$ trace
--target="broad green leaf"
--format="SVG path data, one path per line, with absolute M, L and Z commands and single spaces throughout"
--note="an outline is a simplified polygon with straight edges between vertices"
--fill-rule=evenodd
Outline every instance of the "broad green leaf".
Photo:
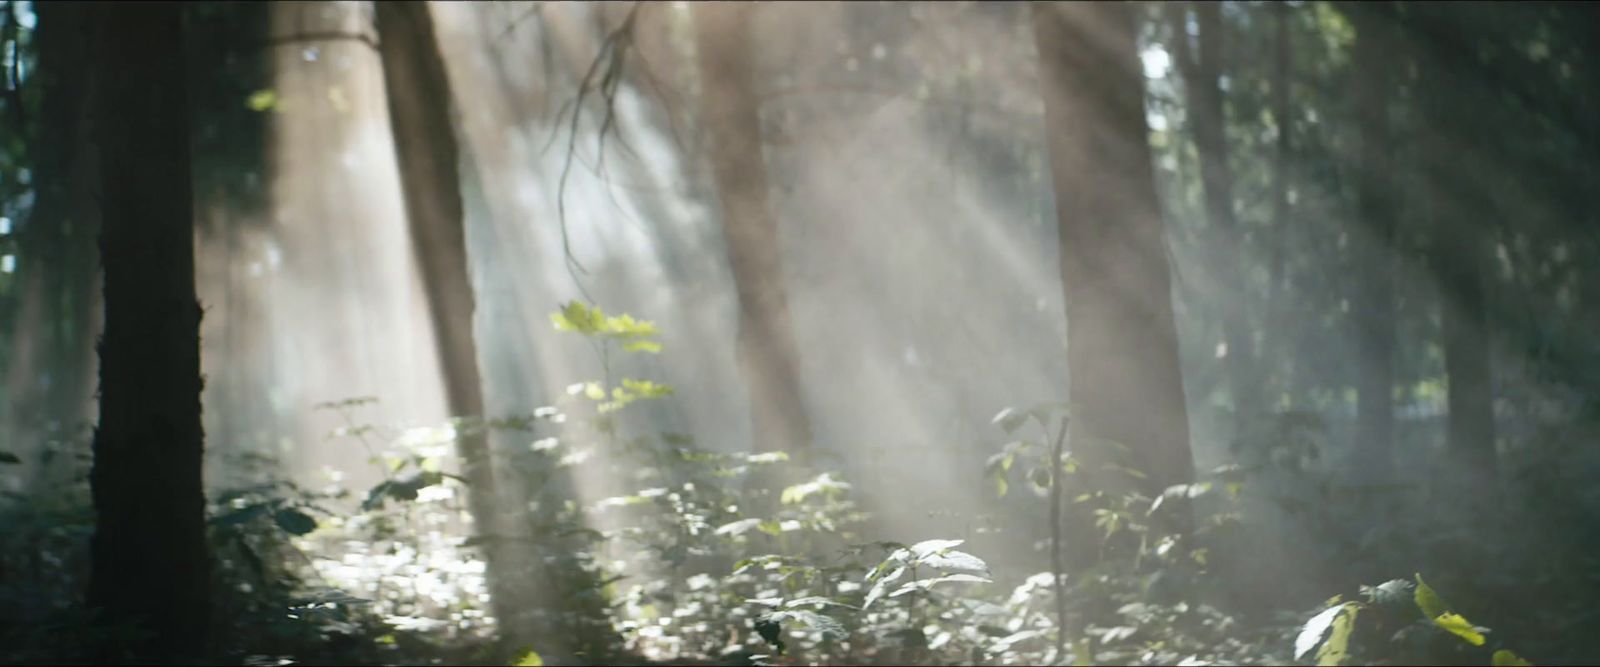
M 1502 649 L 1494 652 L 1491 662 L 1492 667 L 1534 667 L 1532 663 L 1510 651 Z
M 951 549 L 928 555 L 920 559 L 919 563 L 944 570 L 962 570 L 980 572 L 988 572 L 989 568 L 984 560 L 966 552 Z
M 998 425 L 1007 433 L 1011 433 L 1024 424 L 1029 417 L 1027 412 L 1008 407 L 1002 410 L 992 418 L 991 423 Z
M 1368 590 L 1368 597 L 1374 603 L 1387 609 L 1397 610 L 1414 598 L 1413 585 L 1410 581 L 1402 579 L 1393 579 Z
M 300 510 L 286 508 L 278 511 L 274 514 L 274 520 L 281 529 L 293 535 L 305 535 L 315 530 L 317 526 L 315 519 Z
M 959 573 L 905 583 L 887 596 L 891 598 L 898 597 L 919 590 L 926 590 L 940 584 L 949 583 L 993 583 L 990 579 L 970 574 Z
M 820 631 L 826 636 L 837 639 L 848 634 L 844 626 L 832 617 L 809 610 L 799 609 L 788 609 L 781 611 L 774 611 L 764 615 L 772 622 L 797 621 L 812 629 Z
M 1321 667 L 1336 667 L 1343 665 L 1348 656 L 1348 646 L 1350 637 L 1352 633 L 1359 606 L 1354 603 L 1347 603 L 1339 608 L 1343 610 L 1333 621 L 1331 629 L 1327 638 L 1317 652 L 1317 664 Z
M 715 534 L 720 535 L 729 535 L 738 536 L 758 526 L 763 521 L 758 518 L 749 518 L 728 523 L 721 526 L 715 530 Z
M 512 667 L 543 667 L 542 656 L 530 649 L 524 652 L 516 661 L 512 663 Z
M 963 544 L 964 540 L 935 539 L 931 540 L 926 540 L 915 544 L 910 547 L 911 554 L 919 560 L 929 555 L 944 551 Z
M 1346 652 L 1349 635 L 1358 606 L 1354 603 L 1343 603 L 1328 608 L 1309 619 L 1303 626 L 1295 641 L 1294 656 L 1296 660 L 1302 659 L 1320 644 L 1322 648 L 1317 652 L 1318 663 L 1337 665 L 1339 662 L 1325 662 L 1325 657 L 1341 661 Z
M 1449 607 L 1435 591 L 1423 581 L 1420 573 L 1415 575 L 1417 585 L 1414 592 L 1414 599 L 1418 607 L 1427 618 L 1434 619 L 1449 611 Z
M 1430 587 L 1424 581 L 1418 573 L 1416 579 L 1417 583 L 1414 598 L 1419 609 L 1440 628 L 1459 637 L 1475 646 L 1482 646 L 1486 641 L 1481 629 L 1476 627 L 1461 615 L 1450 611 L 1450 606 Z
M 1434 623 L 1439 627 L 1455 635 L 1476 646 L 1482 646 L 1486 640 L 1481 631 L 1459 614 L 1447 612 L 1433 618 Z

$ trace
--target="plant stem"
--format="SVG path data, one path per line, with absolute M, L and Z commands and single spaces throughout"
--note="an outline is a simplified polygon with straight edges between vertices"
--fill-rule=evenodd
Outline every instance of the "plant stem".
M 1060 481 L 1065 438 L 1068 426 L 1064 416 L 1051 453 L 1052 459 L 1050 478 L 1050 506 L 1049 511 L 1051 535 L 1051 562 L 1054 587 L 1055 607 L 1058 625 L 1055 646 L 1058 660 L 1064 655 L 1067 627 L 1067 616 L 1063 566 L 1061 524 L 1061 501 L 1062 493 Z

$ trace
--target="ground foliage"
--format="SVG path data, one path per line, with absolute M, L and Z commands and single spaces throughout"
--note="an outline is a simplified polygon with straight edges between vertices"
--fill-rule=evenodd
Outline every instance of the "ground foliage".
M 218 581 L 214 612 L 224 629 L 211 654 L 230 664 L 361 663 L 586 664 L 1390 664 L 1433 663 L 1514 665 L 1576 661 L 1594 648 L 1570 634 L 1592 621 L 1594 556 L 1548 522 L 1517 521 L 1517 508 L 1459 523 L 1413 520 L 1406 499 L 1344 489 L 1318 466 L 1316 420 L 1288 413 L 1236 451 L 1238 461 L 1149 498 L 1116 481 L 1141 479 L 1108 442 L 1100 454 L 1046 448 L 1072 408 L 1052 403 L 1003 411 L 994 420 L 998 445 L 984 470 L 999 495 L 1023 494 L 1025 502 L 1044 502 L 1059 479 L 1065 511 L 1092 522 L 1100 539 L 1098 565 L 1057 578 L 1046 571 L 997 571 L 960 539 L 932 538 L 911 544 L 874 540 L 849 480 L 837 472 L 800 465 L 783 454 L 706 452 L 681 433 L 642 434 L 628 414 L 643 402 L 671 400 L 673 389 L 662 381 L 611 375 L 630 368 L 630 355 L 661 353 L 653 324 L 573 302 L 552 315 L 554 326 L 594 342 L 607 377 L 572 383 L 563 401 L 519 417 L 391 431 L 359 421 L 368 397 L 317 406 L 345 416 L 333 441 L 365 448 L 382 481 L 366 489 L 347 489 L 338 470 L 317 490 L 283 479 L 269 456 L 245 455 L 229 463 L 245 482 L 211 496 L 210 537 Z M 70 661 L 95 633 L 138 630 L 91 628 L 79 604 L 93 517 L 87 506 L 84 442 L 58 442 L 53 481 L 5 498 L 0 557 L 0 656 L 13 663 Z M 498 456 L 524 499 L 517 535 L 472 534 L 459 478 L 447 469 L 450 440 L 465 429 L 488 429 L 502 438 Z M 528 558 L 520 573 L 547 583 L 518 619 L 489 618 L 481 547 L 493 540 L 518 540 Z M 1253 584 L 1281 573 L 1253 571 L 1272 547 L 1262 528 L 1287 519 L 1309 530 L 1298 552 L 1306 579 L 1270 592 Z M 572 494 L 573 476 L 613 480 L 616 494 L 583 503 Z M 506 623 L 532 629 L 550 645 L 513 645 Z M 1317 604 L 1311 596 L 1342 586 L 1344 594 Z M 1577 490 L 1547 487 L 1541 498 L 1558 499 Z M 1371 587 L 1358 582 L 1383 572 L 1397 576 Z M 1192 513 L 1193 523 L 1164 519 Z

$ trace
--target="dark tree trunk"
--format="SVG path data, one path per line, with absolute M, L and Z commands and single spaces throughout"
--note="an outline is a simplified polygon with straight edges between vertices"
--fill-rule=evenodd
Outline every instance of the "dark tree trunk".
M 1211 241 L 1213 269 L 1218 272 L 1223 337 L 1226 351 L 1225 362 L 1234 411 L 1235 439 L 1242 437 L 1260 411 L 1259 386 L 1254 367 L 1254 352 L 1245 305 L 1247 301 L 1240 261 L 1247 243 L 1234 212 L 1234 176 L 1229 161 L 1224 100 L 1221 84 L 1223 29 L 1220 2 L 1191 2 L 1198 29 L 1198 53 L 1191 56 L 1186 26 L 1188 14 L 1183 4 L 1171 4 L 1175 42 L 1174 61 L 1183 76 L 1187 105 L 1192 121 L 1191 129 L 1199 159 L 1206 215 L 1213 232 Z
M 749 389 L 754 447 L 758 451 L 782 451 L 797 455 L 809 447 L 811 433 L 799 376 L 798 354 L 785 293 L 778 226 L 770 205 L 760 130 L 758 101 L 754 93 L 749 23 L 756 5 L 733 2 L 706 2 L 693 5 L 702 90 L 702 121 L 710 140 L 710 160 L 721 205 L 721 222 L 738 297 L 739 309 L 738 358 Z
M 1354 56 L 1355 105 L 1358 127 L 1358 154 L 1355 162 L 1358 217 L 1356 249 L 1362 255 L 1350 306 L 1360 358 L 1357 370 L 1357 423 L 1353 464 L 1359 481 L 1377 481 L 1392 471 L 1394 358 L 1397 342 L 1395 323 L 1396 210 L 1390 124 L 1387 112 L 1393 88 L 1390 74 L 1395 43 L 1390 33 L 1395 19 L 1392 6 L 1387 1 L 1349 5 L 1349 14 L 1358 32 Z
M 1061 273 L 1068 319 L 1068 356 L 1072 401 L 1075 405 L 1072 436 L 1075 448 L 1084 448 L 1089 440 L 1110 440 L 1127 446 L 1147 476 L 1146 492 L 1192 480 L 1193 464 L 1171 296 L 1169 262 L 1149 150 L 1133 6 L 1118 2 L 1034 4 L 1033 21 L 1038 45 L 1060 239 Z
M 205 535 L 205 500 L 202 482 L 203 436 L 201 425 L 199 331 L 201 310 L 195 296 L 192 205 L 182 3 L 106 3 L 98 5 L 100 82 L 95 139 L 100 149 L 105 330 L 100 349 L 100 424 L 95 436 L 91 488 L 97 517 L 87 601 L 113 629 L 136 624 L 147 633 L 138 639 L 112 635 L 101 648 L 101 660 L 178 660 L 203 655 L 207 649 L 209 560 Z

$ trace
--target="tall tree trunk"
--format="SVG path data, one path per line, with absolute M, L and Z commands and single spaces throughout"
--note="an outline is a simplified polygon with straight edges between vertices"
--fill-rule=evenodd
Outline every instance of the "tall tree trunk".
M 1247 299 L 1241 266 L 1247 244 L 1234 212 L 1234 176 L 1229 162 L 1224 99 L 1221 83 L 1223 32 L 1220 2 L 1191 2 L 1198 30 L 1198 54 L 1191 55 L 1187 27 L 1188 14 L 1184 4 L 1170 3 L 1175 34 L 1174 60 L 1184 79 L 1185 96 L 1192 121 L 1191 128 L 1199 159 L 1206 215 L 1210 226 L 1213 267 L 1218 275 L 1225 361 L 1234 411 L 1235 439 L 1245 437 L 1248 428 L 1259 415 L 1260 394 L 1254 366 L 1254 348 L 1245 306 Z
M 149 634 L 142 637 L 108 639 L 100 654 L 102 661 L 190 659 L 207 651 L 210 564 L 205 536 L 205 500 L 202 481 L 203 433 L 201 429 L 199 327 L 201 315 L 194 284 L 194 241 L 182 3 L 105 3 L 98 6 L 100 85 L 96 115 L 101 164 L 100 192 L 104 207 L 101 253 L 104 270 L 105 332 L 101 345 L 100 414 L 90 479 L 97 522 L 92 542 L 88 601 L 111 626 L 139 625 Z
M 1127 446 L 1148 478 L 1143 484 L 1149 492 L 1192 480 L 1193 466 L 1171 295 L 1169 261 L 1149 150 L 1135 18 L 1132 5 L 1118 2 L 1042 3 L 1033 6 L 1060 239 L 1061 271 L 1068 321 L 1068 353 L 1075 447 L 1083 450 L 1090 440 L 1110 440 Z
M 9 440 L 47 446 L 75 433 L 92 406 L 89 388 L 98 297 L 93 281 L 97 265 L 92 189 L 93 146 L 88 142 L 88 49 L 87 16 L 91 6 L 83 3 L 43 3 L 36 6 L 39 27 L 34 34 L 39 59 L 33 80 L 41 90 L 41 106 L 31 139 L 36 200 L 20 235 L 21 310 L 15 316 L 11 359 L 7 369 L 7 396 L 0 422 L 19 430 Z M 34 462 L 49 458 L 32 456 Z
M 1354 56 L 1355 105 L 1358 127 L 1358 154 L 1355 162 L 1358 217 L 1356 249 L 1362 255 L 1350 306 L 1359 353 L 1357 423 L 1353 465 L 1359 481 L 1380 480 L 1392 470 L 1394 358 L 1397 341 L 1395 324 L 1396 204 L 1393 190 L 1394 170 L 1388 109 L 1393 88 L 1390 74 L 1395 41 L 1390 34 L 1395 19 L 1390 2 L 1349 4 L 1348 13 L 1358 32 Z
M 1488 498 L 1495 487 L 1497 467 L 1490 364 L 1487 277 L 1491 268 L 1493 203 L 1486 192 L 1490 177 L 1475 170 L 1488 167 L 1460 157 L 1458 147 L 1480 141 L 1486 130 L 1460 108 L 1464 100 L 1485 100 L 1487 94 L 1467 76 L 1456 55 L 1446 55 L 1434 42 L 1421 59 L 1422 150 L 1425 188 L 1428 199 L 1432 270 L 1441 297 L 1441 322 L 1447 384 L 1447 441 L 1450 452 L 1452 483 L 1471 490 L 1477 498 Z M 1457 29 L 1449 11 L 1424 2 L 1411 7 L 1426 35 L 1441 36 Z
M 1292 343 L 1292 338 L 1273 331 L 1286 326 L 1285 300 L 1291 285 L 1287 269 L 1287 259 L 1294 226 L 1290 199 L 1293 117 L 1291 93 L 1292 50 L 1290 24 L 1292 7 L 1287 3 L 1275 3 L 1271 5 L 1274 33 L 1274 48 L 1271 90 L 1272 115 L 1276 129 L 1274 142 L 1272 188 L 1272 230 L 1268 288 L 1263 343 L 1258 359 L 1264 363 L 1269 359 L 1281 365 L 1278 371 L 1279 377 L 1298 372 L 1289 355 L 1280 356 Z M 1279 395 L 1287 394 L 1292 404 L 1294 398 L 1291 381 L 1286 381 L 1276 389 Z M 1262 406 L 1270 410 L 1272 401 Z
M 376 17 L 390 118 L 412 246 L 422 274 L 450 414 L 474 421 L 485 417 L 483 391 L 473 327 L 475 300 L 467 254 L 463 206 L 458 169 L 458 150 L 450 111 L 451 91 L 426 2 L 377 2 Z M 506 540 L 510 523 L 502 517 L 492 456 L 486 432 L 477 424 L 468 424 L 457 432 L 456 445 L 476 534 L 499 536 L 485 542 L 486 574 L 491 594 L 491 606 L 506 635 L 518 637 L 521 628 L 514 620 L 519 595 L 514 583 L 526 577 L 510 575 L 512 543 Z
M 751 70 L 750 21 L 756 5 L 736 2 L 706 2 L 693 5 L 702 92 L 702 120 L 710 139 L 710 159 L 721 204 L 721 222 L 739 303 L 738 358 L 749 390 L 754 444 L 756 451 L 782 451 L 800 455 L 809 447 L 811 432 L 799 378 L 798 357 L 785 291 L 777 222 L 769 204 L 767 175 L 762 151 L 758 104 Z

